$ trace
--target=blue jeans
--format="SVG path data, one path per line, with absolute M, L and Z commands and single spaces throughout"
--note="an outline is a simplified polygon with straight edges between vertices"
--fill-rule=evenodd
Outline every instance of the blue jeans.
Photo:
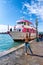
M 32 55 L 33 53 L 31 49 L 30 44 L 27 42 L 25 42 L 25 50 L 26 54 L 27 52 L 28 47 Z

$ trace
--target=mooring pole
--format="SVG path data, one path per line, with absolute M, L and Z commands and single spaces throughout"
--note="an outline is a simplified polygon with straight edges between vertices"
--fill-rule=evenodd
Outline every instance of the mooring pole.
M 39 41 L 38 34 L 38 19 L 36 17 L 36 41 L 38 42 Z

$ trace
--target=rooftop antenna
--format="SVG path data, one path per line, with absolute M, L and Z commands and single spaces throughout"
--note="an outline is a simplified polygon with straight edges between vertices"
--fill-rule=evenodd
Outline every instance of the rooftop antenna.
M 23 20 L 24 20 L 24 16 L 20 18 L 22 19 Z

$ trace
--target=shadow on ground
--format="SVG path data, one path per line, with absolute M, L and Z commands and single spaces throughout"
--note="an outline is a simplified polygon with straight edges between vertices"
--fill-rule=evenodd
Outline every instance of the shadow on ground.
M 43 59 L 43 56 L 42 55 L 34 54 L 29 54 L 27 55 L 33 56 L 42 57 Z

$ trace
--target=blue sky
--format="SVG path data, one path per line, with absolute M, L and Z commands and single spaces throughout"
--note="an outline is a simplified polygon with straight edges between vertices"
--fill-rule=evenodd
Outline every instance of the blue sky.
M 42 27 L 43 29 L 43 0 L 0 0 L 0 25 L 3 25 L 1 24 L 5 25 L 9 25 L 13 26 L 16 25 L 16 21 L 23 18 L 28 20 L 31 21 L 35 26 L 35 19 L 38 18 L 38 22 L 39 24 L 38 29 L 39 31 L 43 31 Z

